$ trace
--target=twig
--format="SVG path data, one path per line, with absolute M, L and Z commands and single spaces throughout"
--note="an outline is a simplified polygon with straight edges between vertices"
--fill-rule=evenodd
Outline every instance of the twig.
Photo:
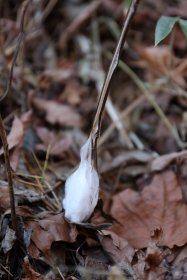
M 7 268 L 1 264 L 0 265 L 4 271 L 5 270 L 8 274 L 9 276 L 13 277 L 13 276 Z
M 100 96 L 92 128 L 90 133 L 90 137 L 91 137 L 93 143 L 94 159 L 95 166 L 97 167 L 97 141 L 100 133 L 101 123 L 103 112 L 107 98 L 109 92 L 109 88 L 113 74 L 117 67 L 119 60 L 120 55 L 124 44 L 129 26 L 137 8 L 138 4 L 140 0 L 132 0 L 132 2 L 128 11 L 119 40 L 114 54 L 111 63 L 106 77 L 104 83 Z
M 5 92 L 1 95 L 0 100 L 0 102 L 7 96 L 10 90 L 13 76 L 13 71 L 17 58 L 18 55 L 20 50 L 21 44 L 24 38 L 25 34 L 24 28 L 24 24 L 25 14 L 30 1 L 28 0 L 24 2 L 22 6 L 23 9 L 21 19 L 20 26 L 20 30 L 17 41 L 17 45 L 15 50 L 12 63 L 9 74 L 7 86 Z
M 59 267 L 57 265 L 56 267 L 58 272 L 60 276 L 63 280 L 65 280 L 65 279 L 61 272 Z
M 0 134 L 4 151 L 5 166 L 6 168 L 7 177 L 9 189 L 10 201 L 11 215 L 11 219 L 12 227 L 15 232 L 17 237 L 19 237 L 19 230 L 17 224 L 17 220 L 15 208 L 15 198 L 14 193 L 13 180 L 12 171 L 10 163 L 9 152 L 7 139 L 6 130 L 5 130 L 1 114 L 0 115 Z M 9 92 L 11 88 L 12 79 L 13 75 L 13 71 L 16 61 L 20 48 L 21 43 L 24 37 L 24 20 L 27 7 L 28 7 L 29 2 L 28 0 L 24 2 L 22 6 L 23 8 L 20 25 L 20 32 L 18 37 L 18 41 L 15 52 L 13 57 L 13 61 L 11 67 L 8 79 L 7 88 L 3 94 L 0 98 L 0 102 L 6 97 Z
M 92 68 L 94 71 L 94 77 L 95 79 L 98 92 L 100 93 L 102 90 L 103 85 L 105 76 L 101 61 L 101 50 L 99 36 L 98 24 L 97 21 L 93 21 L 92 28 L 93 26 L 93 42 L 94 42 L 93 46 L 94 58 Z M 119 113 L 118 111 L 113 104 L 111 99 L 109 95 L 106 102 L 106 110 L 109 116 L 115 125 L 119 132 L 120 140 L 124 145 L 124 143 L 128 146 L 129 150 L 133 148 L 133 145 L 130 139 L 122 121 L 119 117 Z
M 13 186 L 12 171 L 10 163 L 9 154 L 8 144 L 7 141 L 7 137 L 3 122 L 1 115 L 0 113 L 0 134 L 3 146 L 4 151 L 5 167 L 6 165 L 7 178 L 8 182 L 10 199 L 11 215 L 12 226 L 13 230 L 17 233 L 15 234 L 18 235 L 17 221 L 15 207 L 14 190 Z
M 66 29 L 59 40 L 59 45 L 62 46 L 66 43 L 69 38 L 86 22 L 88 21 L 95 12 L 100 6 L 102 4 L 102 0 L 96 0 L 94 1 L 93 1 L 85 7 L 83 11 L 76 17 Z
M 133 111 L 145 100 L 145 96 L 143 95 L 139 97 L 132 102 L 126 109 L 121 112 L 119 118 L 122 119 L 126 118 L 129 114 Z M 105 131 L 100 138 L 98 144 L 98 146 L 101 146 L 107 139 L 113 131 L 115 128 L 115 123 L 113 122 Z
M 128 133 L 125 128 L 125 122 L 122 122 L 122 119 L 120 118 L 120 114 L 118 110 L 113 104 L 111 99 L 110 96 L 109 96 L 106 102 L 106 109 L 111 119 L 115 125 L 119 132 L 119 135 L 120 141 L 123 145 L 125 143 L 127 145 L 128 149 L 133 149 L 134 147 L 134 146 L 128 134 Z
M 52 0 L 48 2 L 44 10 L 43 9 L 42 17 L 42 21 L 44 21 L 49 15 L 55 6 L 57 4 L 58 0 Z

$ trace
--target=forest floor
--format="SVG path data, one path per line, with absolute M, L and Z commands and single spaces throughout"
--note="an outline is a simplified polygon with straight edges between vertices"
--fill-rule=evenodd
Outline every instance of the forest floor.
M 155 30 L 158 19 L 162 16 L 177 16 L 187 20 L 187 1 L 141 0 L 130 27 L 117 70 L 111 82 L 110 92 L 102 122 L 101 133 L 98 143 L 98 171 L 100 179 L 100 188 L 99 201 L 90 219 L 84 225 L 76 225 L 65 220 L 62 204 L 65 180 L 80 162 L 80 149 L 88 137 L 94 117 L 100 92 L 121 31 L 129 2 L 125 0 L 65 0 L 31 1 L 26 9 L 22 33 L 19 31 L 23 8 L 22 1 L 7 0 L 0 2 L 0 91 L 1 97 L 7 88 L 11 68 L 14 63 L 11 85 L 6 96 L 0 103 L 0 111 L 7 137 L 3 136 L 3 129 L 0 124 L 1 141 L 7 140 L 6 160 L 10 161 L 11 169 L 7 172 L 8 164 L 4 159 L 4 148 L 0 148 L 1 167 L 0 172 L 0 279 L 46 280 L 51 279 L 102 279 L 115 280 L 145 279 L 152 280 L 165 279 L 170 280 L 187 279 L 187 39 L 177 24 L 170 35 L 157 46 L 154 46 Z M 11 180 L 13 181 L 16 217 L 10 189 Z M 17 49 L 19 53 L 15 62 L 14 59 Z

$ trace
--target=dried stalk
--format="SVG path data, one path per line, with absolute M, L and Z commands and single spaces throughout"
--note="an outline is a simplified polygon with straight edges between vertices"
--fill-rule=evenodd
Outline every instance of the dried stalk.
M 128 29 L 132 19 L 136 11 L 138 4 L 140 0 L 132 0 L 131 4 L 126 17 L 120 37 L 116 48 L 106 77 L 104 83 L 100 96 L 97 107 L 95 116 L 90 134 L 90 138 L 92 139 L 93 145 L 93 150 L 94 164 L 96 168 L 97 166 L 97 141 L 100 133 L 102 116 L 109 91 L 109 89 L 112 77 L 117 67 L 119 60 L 120 55 L 125 41 Z
M 9 151 L 8 146 L 6 131 L 4 127 L 4 126 L 1 114 L 0 115 L 0 136 L 1 138 L 4 151 L 5 166 L 6 168 L 7 177 L 9 189 L 10 203 L 11 213 L 11 217 L 12 227 L 15 232 L 17 237 L 19 237 L 19 229 L 18 229 L 16 213 L 15 206 L 15 200 L 13 182 L 12 169 L 10 163 Z M 14 54 L 12 63 L 9 74 L 7 86 L 6 90 L 0 98 L 0 102 L 6 97 L 10 90 L 13 76 L 13 72 L 17 57 L 19 53 L 21 44 L 23 40 L 25 34 L 24 29 L 24 21 L 25 15 L 29 2 L 30 1 L 25 1 L 22 6 L 23 8 L 20 24 L 20 32 L 18 38 L 16 49 Z
M 94 45 L 93 43 L 94 61 L 92 67 L 94 70 L 94 75 L 98 92 L 100 93 L 102 90 L 103 85 L 105 76 L 101 61 L 101 48 L 99 34 L 98 23 L 95 19 L 92 24 L 93 34 L 93 39 Z M 133 145 L 130 139 L 126 130 L 125 125 L 119 117 L 119 113 L 117 109 L 115 107 L 112 102 L 112 100 L 109 95 L 106 102 L 106 110 L 109 116 L 115 125 L 117 129 L 119 132 L 120 142 L 127 145 L 128 148 L 131 149 L 133 148 Z
M 25 36 L 24 25 L 25 14 L 30 1 L 28 0 L 24 2 L 22 6 L 23 7 L 21 19 L 20 26 L 20 31 L 18 36 L 16 48 L 14 54 L 12 63 L 9 74 L 7 86 L 5 92 L 1 95 L 0 100 L 0 102 L 7 96 L 10 90 L 13 76 L 13 71 L 18 55 L 20 50 L 21 44 L 22 43 Z
M 7 138 L 6 132 L 4 127 L 2 118 L 0 113 L 0 134 L 3 146 L 4 152 L 5 165 L 6 167 L 7 177 L 9 189 L 10 202 L 11 212 L 11 216 L 12 226 L 13 230 L 17 233 L 17 223 L 15 207 L 14 190 L 13 186 L 12 171 L 10 163 L 9 155 L 9 151 L 8 147 Z

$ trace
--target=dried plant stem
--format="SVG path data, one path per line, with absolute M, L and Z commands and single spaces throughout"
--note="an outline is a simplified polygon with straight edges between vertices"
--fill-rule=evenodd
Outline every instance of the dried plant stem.
M 17 219 L 16 217 L 15 204 L 14 193 L 13 182 L 11 164 L 10 166 L 9 151 L 8 146 L 6 133 L 1 115 L 0 113 L 0 134 L 3 146 L 4 152 L 5 165 L 6 167 L 7 177 L 9 189 L 10 201 L 11 213 L 12 227 L 18 237 Z
M 22 6 L 23 9 L 20 24 L 20 31 L 18 36 L 16 48 L 14 54 L 13 59 L 10 70 L 8 80 L 7 86 L 5 91 L 0 97 L 0 102 L 7 96 L 10 90 L 13 76 L 13 71 L 18 55 L 20 50 L 21 44 L 22 43 L 25 36 L 24 25 L 24 20 L 26 11 L 30 1 L 28 0 L 24 2 Z
M 8 146 L 7 137 L 2 118 L 1 113 L 0 115 L 0 136 L 2 141 L 4 152 L 5 165 L 7 174 L 7 178 L 8 182 L 10 199 L 11 217 L 12 227 L 15 232 L 17 237 L 20 238 L 19 231 L 17 224 L 17 220 L 15 206 L 15 198 L 14 193 L 13 180 L 12 171 L 10 163 L 9 152 Z M 20 24 L 20 30 L 14 55 L 8 79 L 7 87 L 5 91 L 0 98 L 0 102 L 6 97 L 10 90 L 13 76 L 13 71 L 20 48 L 22 42 L 25 34 L 24 29 L 24 21 L 25 15 L 28 5 L 30 1 L 28 0 L 23 3 L 22 8 L 22 14 Z
M 5 270 L 10 277 L 14 277 L 13 276 L 7 268 L 8 267 L 6 267 L 1 264 L 0 265 L 1 266 L 3 270 Z
M 140 0 L 132 0 L 130 7 L 127 14 L 121 34 L 114 54 L 108 71 L 106 76 L 102 90 L 100 96 L 92 128 L 90 134 L 91 140 L 92 138 L 94 155 L 95 159 L 94 162 L 97 168 L 97 141 L 99 136 L 101 125 L 101 123 L 103 112 L 107 98 L 109 92 L 109 88 L 113 74 L 117 67 L 122 49 L 123 48 L 127 33 L 130 23 L 136 11 L 138 4 Z
M 93 62 L 92 69 L 94 69 L 94 73 L 96 84 L 97 89 L 99 94 L 102 90 L 105 74 L 102 66 L 101 51 L 100 41 L 99 34 L 98 22 L 94 19 L 92 25 L 93 33 L 93 42 L 94 42 L 93 46 L 94 58 Z M 118 111 L 113 104 L 112 100 L 109 95 L 106 102 L 106 110 L 113 123 L 114 123 L 119 132 L 120 142 L 127 145 L 128 148 L 131 149 L 133 148 L 133 145 L 131 141 L 125 128 L 125 125 L 119 117 L 119 113 Z
M 129 114 L 133 111 L 145 100 L 145 96 L 143 95 L 141 96 L 136 99 L 125 109 L 120 113 L 119 117 L 121 120 L 128 117 Z M 115 128 L 116 126 L 114 122 L 105 130 L 105 131 L 100 138 L 98 143 L 98 147 L 100 147 L 108 138 L 111 134 Z
M 51 12 L 55 6 L 57 4 L 58 0 L 52 0 L 48 2 L 44 10 L 43 9 L 42 17 L 42 21 L 44 21 L 48 16 Z

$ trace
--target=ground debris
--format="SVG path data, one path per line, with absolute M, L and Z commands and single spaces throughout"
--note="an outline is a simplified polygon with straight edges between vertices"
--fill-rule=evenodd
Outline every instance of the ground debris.
M 187 80 L 187 40 L 179 25 L 175 26 L 172 32 L 158 46 L 154 46 L 155 26 L 160 16 L 181 17 L 183 24 L 186 20 L 187 8 L 186 0 L 175 1 L 149 0 L 142 0 L 128 33 L 127 41 L 121 53 L 119 66 L 111 82 L 110 105 L 102 119 L 101 136 L 97 153 L 100 182 L 99 201 L 92 216 L 84 223 L 71 223 L 65 218 L 63 206 L 65 179 L 78 168 L 80 148 L 89 136 L 96 109 L 99 94 L 127 12 L 128 1 L 118 0 L 68 0 L 30 1 L 25 16 L 22 33 L 19 29 L 23 8 L 21 2 L 9 0 L 0 3 L 0 96 L 2 97 L 8 83 L 8 75 L 17 50 L 17 44 L 21 35 L 25 33 L 13 71 L 11 87 L 7 95 L 0 104 L 2 117 L 6 131 L 16 205 L 15 209 L 19 226 L 20 236 L 13 230 L 10 210 L 11 206 L 2 142 L 0 147 L 0 279 L 47 280 L 70 279 L 74 280 L 87 279 L 100 280 L 174 280 L 187 278 L 187 186 L 186 182 L 187 134 L 186 100 Z M 75 197 L 80 185 L 78 179 L 75 183 L 76 192 L 72 192 Z M 72 206 L 76 198 L 72 197 Z

